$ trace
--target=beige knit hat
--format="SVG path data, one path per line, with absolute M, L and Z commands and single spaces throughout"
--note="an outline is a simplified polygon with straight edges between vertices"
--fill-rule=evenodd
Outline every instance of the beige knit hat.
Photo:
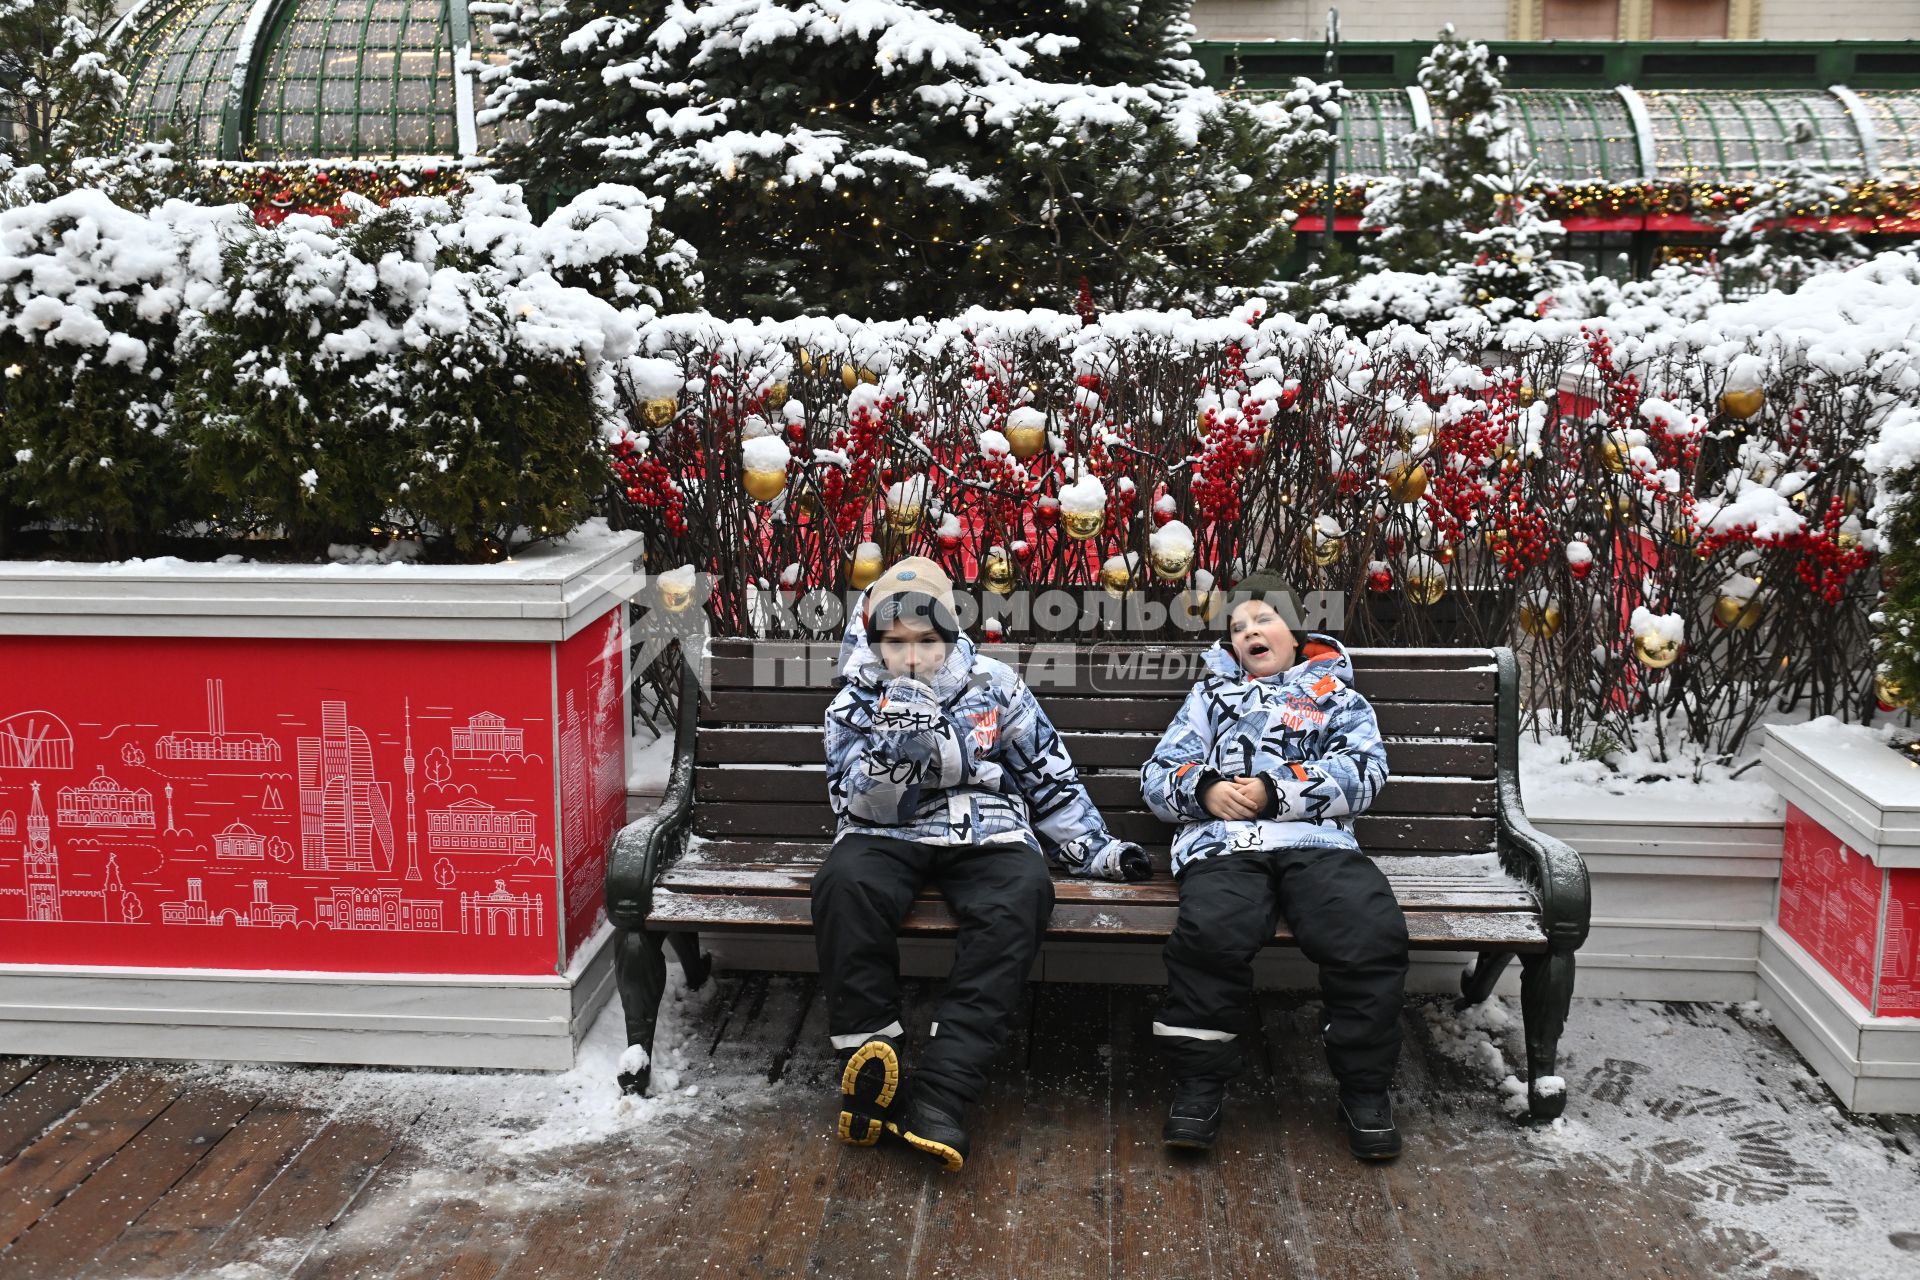
M 958 635 L 952 581 L 937 563 L 927 557 L 915 556 L 901 560 L 887 569 L 869 588 L 865 608 L 865 626 L 871 640 L 878 621 L 881 630 L 899 617 L 922 618 L 950 642 Z M 932 602 L 932 609 L 915 608 L 904 597 L 921 596 Z

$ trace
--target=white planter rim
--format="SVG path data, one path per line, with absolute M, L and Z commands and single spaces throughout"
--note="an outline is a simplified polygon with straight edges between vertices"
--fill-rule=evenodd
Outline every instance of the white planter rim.
M 1761 762 L 1770 782 L 1783 797 L 1877 866 L 1895 868 L 1920 867 L 1920 767 L 1858 729 L 1827 717 L 1804 724 L 1766 727 Z
M 636 592 L 641 534 L 592 524 L 559 541 L 538 545 L 501 563 L 478 565 L 306 565 L 190 563 L 172 559 L 101 564 L 0 561 L 0 635 L 462 640 L 553 642 L 564 640 Z

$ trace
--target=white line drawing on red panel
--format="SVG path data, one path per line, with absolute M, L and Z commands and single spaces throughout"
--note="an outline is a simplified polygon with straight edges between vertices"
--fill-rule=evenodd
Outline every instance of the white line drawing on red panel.
M 267 836 L 258 832 L 243 822 L 236 821 L 213 836 L 215 857 L 225 860 L 263 861 L 266 856 Z
M 404 880 L 414 883 L 422 878 L 418 863 L 418 851 L 415 789 L 414 784 L 416 765 L 411 736 L 411 721 L 410 696 L 403 700 L 405 727 L 405 744 L 403 766 L 405 779 L 407 822 L 407 850 Z
M 1897 896 L 1890 895 L 1887 903 L 1882 974 L 1883 995 L 1889 983 L 1904 984 L 1909 977 L 1915 954 L 1915 947 L 1905 920 L 1905 903 Z
M 160 759 L 174 761 L 203 761 L 277 763 L 283 758 L 279 741 L 256 732 L 229 732 L 226 727 L 224 704 L 224 680 L 208 677 L 206 684 L 208 715 L 208 730 L 204 731 L 171 730 L 155 742 L 155 751 Z
M 436 899 L 411 899 L 403 897 L 403 890 L 396 888 L 365 888 L 337 885 L 330 890 L 329 896 L 314 899 L 318 923 L 342 931 L 409 932 L 444 932 L 445 903 Z
M 98 766 L 97 776 L 84 785 L 62 788 L 59 793 L 58 821 L 61 826 L 113 830 L 153 830 L 156 826 L 152 792 L 144 788 L 125 788 L 106 773 L 104 766 Z
M 533 854 L 536 846 L 536 815 L 530 810 L 503 810 L 476 798 L 466 798 L 444 808 L 428 810 L 428 849 L 430 854 L 487 854 L 514 857 Z
M 0 888 L 0 899 L 21 898 L 24 904 L 23 918 L 30 923 L 129 923 L 138 921 L 143 912 L 138 898 L 124 888 L 116 855 L 108 853 L 101 890 L 62 888 L 60 854 L 51 837 L 51 826 L 42 804 L 39 784 L 35 781 L 27 820 L 28 838 L 24 853 L 23 884 L 22 889 Z
M 17 833 L 17 824 L 15 814 L 10 810 L 0 813 L 0 837 L 14 837 Z
M 72 733 L 61 719 L 51 711 L 33 710 L 14 714 L 0 721 L 0 769 L 71 770 L 74 766 L 74 747 Z
M 388 789 L 375 778 L 370 742 L 363 729 L 348 723 L 345 701 L 322 701 L 322 734 L 297 739 L 303 870 L 314 871 L 390 871 L 395 856 Z M 376 845 L 385 861 L 376 859 Z
M 454 759 L 483 759 L 496 755 L 513 756 L 525 754 L 525 733 L 523 729 L 509 727 L 503 716 L 483 710 L 469 717 L 467 725 L 450 727 L 451 749 Z
M 285 807 L 284 801 L 278 788 L 269 784 L 264 790 L 260 803 L 261 812 L 285 812 Z
M 591 785 L 584 739 L 585 729 L 576 711 L 574 690 L 568 690 L 565 696 L 560 736 L 561 812 L 561 845 L 563 856 L 573 859 L 583 847 L 586 817 L 585 810 Z
M 496 879 L 491 893 L 461 893 L 461 933 L 466 934 L 483 934 L 490 937 L 504 933 L 509 936 L 544 936 L 544 900 L 531 894 L 512 894 L 507 890 L 504 880 Z
M 251 900 L 243 907 L 228 907 L 215 911 L 204 897 L 202 879 L 194 877 L 187 880 L 187 898 L 182 901 L 162 902 L 161 907 L 161 923 L 168 925 L 234 926 L 286 928 L 298 922 L 298 908 L 271 902 L 267 880 L 253 879 Z

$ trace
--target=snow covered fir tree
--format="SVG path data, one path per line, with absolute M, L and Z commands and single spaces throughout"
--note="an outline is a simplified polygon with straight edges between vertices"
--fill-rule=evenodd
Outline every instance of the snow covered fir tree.
M 1748 204 L 1728 218 L 1719 245 L 1721 275 L 1728 288 L 1747 293 L 1776 288 L 1790 292 L 1815 274 L 1865 260 L 1870 255 L 1853 231 L 1831 225 L 1847 194 L 1846 189 L 1798 158 L 1777 178 L 1755 184 Z
M 502 146 L 497 157 L 503 175 L 556 195 L 604 181 L 626 182 L 665 199 L 664 225 L 698 247 L 713 309 L 732 314 L 846 313 L 871 316 L 937 314 L 973 304 L 1072 306 L 1084 280 L 1100 308 L 1185 303 L 1258 286 L 1277 276 L 1292 247 L 1288 203 L 1295 187 L 1324 164 L 1337 113 L 1331 88 L 1306 84 L 1277 102 L 1236 101 L 1207 88 L 1187 46 L 1187 4 L 1104 2 L 1050 6 L 803 3 L 693 5 L 625 0 L 516 0 L 496 8 L 495 34 L 512 56 L 490 75 L 489 111 L 529 122 L 525 139 Z
M 1496 223 L 1495 191 L 1510 191 L 1521 149 L 1500 80 L 1506 65 L 1482 43 L 1461 39 L 1450 24 L 1421 64 L 1417 76 L 1432 115 L 1433 128 L 1412 133 L 1404 141 L 1414 169 L 1410 176 L 1385 180 L 1371 190 L 1362 225 L 1380 228 L 1364 256 L 1367 266 L 1407 271 L 1445 272 L 1462 256 L 1465 233 L 1484 229 Z

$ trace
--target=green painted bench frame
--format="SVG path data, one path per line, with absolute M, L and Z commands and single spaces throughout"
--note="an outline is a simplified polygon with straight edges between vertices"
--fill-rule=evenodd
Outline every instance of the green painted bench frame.
M 1377 707 L 1394 775 L 1356 828 L 1363 846 L 1384 867 L 1407 916 L 1414 949 L 1476 952 L 1461 980 L 1461 1008 L 1484 1001 L 1507 965 L 1519 957 L 1531 1118 L 1549 1121 L 1565 1108 L 1565 1089 L 1548 1086 L 1574 988 L 1575 954 L 1590 929 L 1588 870 L 1574 848 L 1533 828 L 1523 810 L 1518 781 L 1517 669 L 1510 649 L 1355 650 L 1356 685 Z M 820 769 L 823 711 L 832 691 L 819 656 L 833 647 L 720 639 L 711 645 L 712 695 L 704 700 L 693 668 L 683 666 L 674 758 L 661 804 L 618 834 L 609 860 L 605 900 L 616 934 L 616 968 L 629 1042 L 651 1051 L 670 941 L 693 989 L 704 983 L 712 963 L 699 949 L 699 933 L 742 932 L 804 936 L 811 930 L 807 880 L 831 843 L 832 822 Z M 986 652 L 1027 660 L 1035 647 L 1070 657 L 1075 688 L 1036 687 L 1114 831 L 1150 847 L 1159 873 L 1142 885 L 1055 878 L 1058 899 L 1046 939 L 1162 944 L 1175 916 L 1175 887 L 1166 873 L 1167 828 L 1144 810 L 1137 788 L 1137 764 L 1172 714 L 1190 678 L 1143 679 L 1131 698 L 1091 685 L 1091 664 L 1139 650 L 1191 656 L 1200 645 L 1136 644 L 1069 650 L 1064 646 L 1007 646 Z M 902 936 L 951 937 L 954 923 L 931 891 L 911 909 Z M 815 655 L 806 688 L 765 688 L 751 676 L 798 652 Z M 644 1093 L 651 1069 L 622 1072 L 622 1088 Z M 1496 853 L 1498 870 L 1484 856 L 1455 864 L 1444 859 Z M 1293 942 L 1282 924 L 1274 945 Z M 685 857 L 694 834 L 699 856 Z

